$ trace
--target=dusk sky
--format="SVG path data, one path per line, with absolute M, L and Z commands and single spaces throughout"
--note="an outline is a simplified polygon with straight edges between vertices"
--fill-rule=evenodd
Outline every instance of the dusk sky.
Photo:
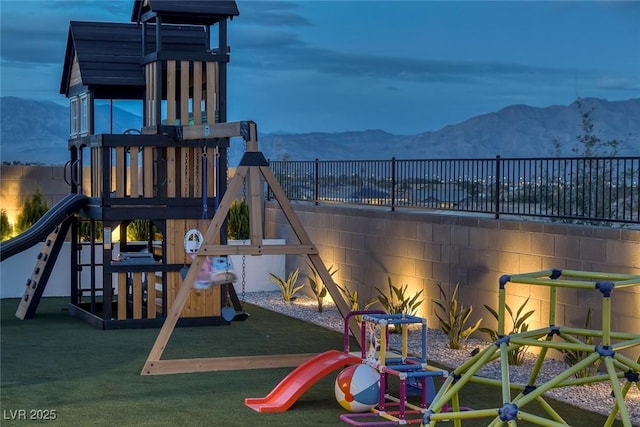
M 401 135 L 430 131 L 514 104 L 537 106 L 568 105 L 578 97 L 597 97 L 617 101 L 640 97 L 640 1 L 586 1 L 510 2 L 362 1 L 236 1 L 241 14 L 228 24 L 231 61 L 229 68 L 229 120 L 255 120 L 262 132 L 330 132 L 352 130 L 381 129 Z M 67 105 L 67 99 L 58 93 L 69 21 L 129 22 L 133 1 L 0 0 L 1 70 L 1 95 L 52 101 Z

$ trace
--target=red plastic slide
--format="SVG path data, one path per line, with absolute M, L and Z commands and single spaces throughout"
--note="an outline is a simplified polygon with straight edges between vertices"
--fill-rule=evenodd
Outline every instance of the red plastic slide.
M 260 398 L 245 398 L 245 405 L 258 412 L 263 413 L 283 412 L 290 408 L 297 399 L 314 384 L 333 371 L 351 364 L 362 363 L 361 357 L 334 350 L 329 350 L 309 360 L 298 367 L 283 379 L 266 397 Z

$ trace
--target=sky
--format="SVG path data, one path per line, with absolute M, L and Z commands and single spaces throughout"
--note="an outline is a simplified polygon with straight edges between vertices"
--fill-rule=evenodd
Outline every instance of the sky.
M 434 130 L 519 103 L 538 107 L 570 104 L 578 98 L 597 97 L 614 101 L 640 97 L 640 1 L 469 1 L 237 1 L 240 15 L 230 22 L 228 39 L 231 50 L 228 83 L 228 121 L 255 120 L 261 132 L 337 132 L 378 128 L 401 136 Z M 129 22 L 133 0 L 42 1 L 0 0 L 0 95 L 51 101 L 67 105 L 67 99 L 58 93 L 70 20 L 85 21 Z

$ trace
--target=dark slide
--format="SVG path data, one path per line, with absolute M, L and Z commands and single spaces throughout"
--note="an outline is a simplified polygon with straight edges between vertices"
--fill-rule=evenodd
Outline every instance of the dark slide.
M 87 205 L 89 200 L 86 196 L 77 194 L 69 194 L 62 199 L 44 214 L 34 225 L 24 232 L 17 236 L 4 242 L 0 243 L 0 261 L 7 259 L 27 249 L 44 240 L 55 228 L 69 217 Z

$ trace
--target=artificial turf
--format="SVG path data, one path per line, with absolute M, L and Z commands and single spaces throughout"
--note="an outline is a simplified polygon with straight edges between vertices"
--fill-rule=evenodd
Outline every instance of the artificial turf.
M 14 317 L 18 299 L 4 299 L 0 301 L 1 317 L 1 380 L 0 397 L 2 426 L 20 426 L 46 423 L 42 421 L 28 419 L 31 415 L 42 416 L 55 412 L 55 420 L 47 422 L 63 426 L 280 426 L 347 426 L 338 417 L 343 411 L 334 398 L 334 375 L 330 375 L 313 386 L 285 413 L 259 414 L 244 406 L 244 397 L 263 397 L 293 369 L 289 368 L 151 376 L 141 376 L 140 372 L 159 329 L 97 330 L 67 314 L 65 298 L 43 298 L 34 319 L 22 321 Z M 248 304 L 251 316 L 246 322 L 235 322 L 228 326 L 176 328 L 162 358 L 218 357 L 267 354 L 320 353 L 330 349 L 342 349 L 342 334 Z M 470 384 L 463 391 L 461 398 L 463 406 L 482 408 L 499 406 L 500 392 L 492 387 Z M 572 426 L 603 426 L 605 417 L 553 401 L 552 405 Z M 484 426 L 488 420 L 464 420 L 463 426 Z M 22 409 L 28 420 L 22 419 Z

